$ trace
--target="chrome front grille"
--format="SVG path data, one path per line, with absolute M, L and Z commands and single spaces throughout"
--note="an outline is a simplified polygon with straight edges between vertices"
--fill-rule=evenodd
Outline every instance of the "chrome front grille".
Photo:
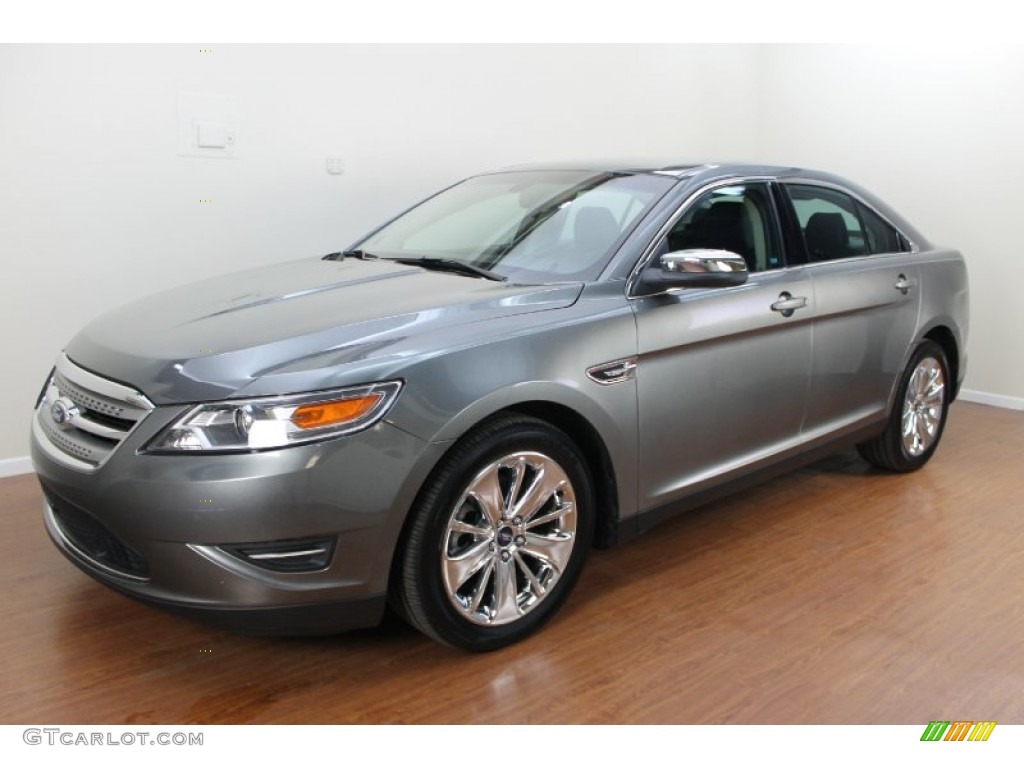
M 66 355 L 62 354 L 46 387 L 33 420 L 33 431 L 41 448 L 57 462 L 82 471 L 92 471 L 101 466 L 135 427 L 154 407 L 145 396 L 129 387 L 100 377 L 75 365 Z
M 53 382 L 63 396 L 68 397 L 81 407 L 86 408 L 92 412 L 124 420 L 130 425 L 142 418 L 145 414 L 145 409 L 136 408 L 122 402 L 116 402 L 104 397 L 96 395 L 81 387 L 76 385 L 60 372 L 56 371 L 53 378 Z

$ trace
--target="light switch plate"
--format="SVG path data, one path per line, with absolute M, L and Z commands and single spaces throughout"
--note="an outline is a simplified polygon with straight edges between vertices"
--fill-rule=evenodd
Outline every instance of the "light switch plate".
M 199 123 L 196 125 L 197 131 L 197 136 L 196 143 L 199 148 L 211 148 L 224 149 L 228 144 L 228 134 L 226 126 L 221 123 Z
M 178 155 L 189 157 L 228 158 L 237 157 L 237 139 L 238 112 L 235 99 L 229 96 L 188 92 L 178 92 Z
M 342 156 L 333 154 L 326 157 L 326 169 L 328 174 L 335 175 L 341 175 L 344 171 L 344 165 Z

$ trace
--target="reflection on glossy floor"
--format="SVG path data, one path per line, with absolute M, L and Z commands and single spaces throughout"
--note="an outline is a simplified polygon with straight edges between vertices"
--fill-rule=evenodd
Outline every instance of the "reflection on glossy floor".
M 831 459 L 665 524 L 626 546 L 593 554 L 577 591 L 551 626 L 523 644 L 495 655 L 469 656 L 442 648 L 398 624 L 338 637 L 300 640 L 253 638 L 217 631 L 133 602 L 94 583 L 58 556 L 43 533 L 34 476 L 0 480 L 2 597 L 0 722 L 7 723 L 682 723 L 925 723 L 936 718 L 1024 722 L 1024 529 L 1020 488 L 1024 472 L 1024 414 L 960 402 L 954 406 L 944 443 L 928 468 L 912 476 L 873 473 L 851 453 Z

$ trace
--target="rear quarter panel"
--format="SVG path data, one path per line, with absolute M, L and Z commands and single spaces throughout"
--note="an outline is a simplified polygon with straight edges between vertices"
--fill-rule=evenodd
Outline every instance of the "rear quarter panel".
M 921 253 L 920 277 L 921 285 L 921 300 L 918 339 L 923 338 L 937 328 L 944 327 L 952 333 L 957 349 L 956 359 L 949 362 L 955 367 L 956 392 L 958 392 L 965 376 L 967 364 L 966 348 L 969 326 L 969 283 L 967 266 L 963 257 L 958 251 L 949 249 L 933 249 Z

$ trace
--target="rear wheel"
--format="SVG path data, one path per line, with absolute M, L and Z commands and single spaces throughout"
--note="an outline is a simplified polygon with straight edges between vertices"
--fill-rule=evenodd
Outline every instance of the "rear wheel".
M 443 461 L 419 497 L 399 557 L 392 602 L 415 627 L 441 642 L 470 651 L 490 651 L 509 645 L 529 635 L 554 614 L 576 582 L 588 549 L 594 525 L 591 480 L 580 452 L 567 435 L 541 420 L 508 414 L 482 426 L 463 439 Z
M 861 456 L 871 464 L 892 471 L 907 472 L 919 469 L 929 460 L 936 449 L 944 429 L 949 405 L 950 385 L 948 378 L 948 364 L 943 348 L 933 341 L 925 341 L 917 347 L 902 375 L 897 397 L 885 431 L 878 437 L 857 447 Z

